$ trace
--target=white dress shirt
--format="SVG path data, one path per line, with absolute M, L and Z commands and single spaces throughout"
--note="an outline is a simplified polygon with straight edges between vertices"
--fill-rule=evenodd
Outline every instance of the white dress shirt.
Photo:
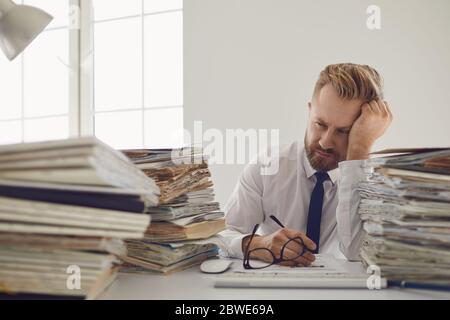
M 270 175 L 261 175 L 261 163 L 250 164 L 246 166 L 238 181 L 237 185 L 225 207 L 227 230 L 220 233 L 222 239 L 225 243 L 228 256 L 243 259 L 242 244 L 242 239 L 251 233 L 255 225 L 260 224 L 257 234 L 264 235 L 277 231 L 281 228 L 268 216 L 275 215 L 285 227 L 306 233 L 310 197 L 316 182 L 315 170 L 311 167 L 302 142 L 295 142 L 285 147 L 280 148 L 278 153 L 272 157 L 269 161 L 279 160 L 279 167 L 277 173 Z M 324 190 L 322 216 L 321 220 L 319 253 L 330 253 L 339 258 L 345 257 L 350 260 L 359 260 L 359 248 L 363 234 L 360 218 L 357 213 L 357 209 L 359 202 L 359 195 L 356 189 L 357 182 L 364 177 L 362 166 L 363 160 L 341 161 L 338 168 L 328 172 L 330 179 L 323 182 Z

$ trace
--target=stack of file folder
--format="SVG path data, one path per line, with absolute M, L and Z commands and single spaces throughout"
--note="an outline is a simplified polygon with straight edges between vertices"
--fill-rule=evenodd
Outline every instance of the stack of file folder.
M 51 297 L 96 298 L 113 280 L 122 261 L 117 257 L 126 256 L 125 240 L 142 238 L 150 223 L 150 216 L 144 213 L 147 208 L 157 205 L 159 189 L 153 180 L 141 172 L 127 157 L 93 137 L 84 138 L 0 146 L 0 294 L 7 298 L 22 297 L 26 295 L 41 297 Z
M 450 148 L 435 148 L 433 149 L 400 149 L 381 152 L 382 157 L 367 160 L 365 165 L 366 179 L 359 184 L 361 200 L 358 211 L 361 216 L 366 234 L 361 251 L 361 256 L 366 265 L 379 266 L 382 275 L 389 280 L 413 282 L 436 285 L 450 285 Z M 388 156 L 391 152 L 397 154 Z
M 214 193 L 207 162 L 200 148 L 189 147 L 177 149 L 157 149 L 127 150 L 123 151 L 146 175 L 154 180 L 160 189 L 159 205 L 146 211 L 151 215 L 152 223 L 145 233 L 144 239 L 138 240 L 127 240 L 127 256 L 123 259 L 127 262 L 121 270 L 125 272 L 170 273 L 188 268 L 200 263 L 209 257 L 217 255 L 219 249 L 214 238 L 216 234 L 225 229 L 224 213 L 220 211 L 219 203 L 214 201 Z

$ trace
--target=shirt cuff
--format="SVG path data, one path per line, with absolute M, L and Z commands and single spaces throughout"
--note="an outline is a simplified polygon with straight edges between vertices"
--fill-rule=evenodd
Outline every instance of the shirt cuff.
M 232 257 L 242 259 L 244 258 L 244 256 L 242 248 L 242 241 L 245 237 L 249 235 L 250 234 L 245 234 L 234 237 L 230 242 L 230 249 Z
M 351 176 L 355 174 L 356 173 L 359 177 L 363 177 L 364 175 L 363 167 L 366 160 L 345 160 L 347 161 L 343 161 L 339 162 L 339 168 L 341 176 L 346 174 Z

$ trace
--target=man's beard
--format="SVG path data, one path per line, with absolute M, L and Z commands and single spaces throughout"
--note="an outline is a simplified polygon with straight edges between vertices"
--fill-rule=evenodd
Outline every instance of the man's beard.
M 323 172 L 329 171 L 337 168 L 340 160 L 339 154 L 335 152 L 335 150 L 330 149 L 324 150 L 318 143 L 312 144 L 310 147 L 307 142 L 307 135 L 305 134 L 304 144 L 307 157 L 311 165 L 315 170 Z M 323 157 L 316 153 L 317 150 L 327 154 L 331 156 L 330 158 Z

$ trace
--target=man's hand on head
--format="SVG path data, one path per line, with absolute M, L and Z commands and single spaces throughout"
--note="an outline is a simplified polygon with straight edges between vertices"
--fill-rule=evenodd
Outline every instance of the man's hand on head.
M 387 102 L 380 100 L 372 100 L 371 102 L 365 103 L 361 106 L 361 115 L 357 118 L 352 127 L 349 136 L 347 156 L 347 160 L 354 160 L 367 159 L 374 143 L 377 139 L 383 135 L 391 123 L 393 118 L 391 111 Z

